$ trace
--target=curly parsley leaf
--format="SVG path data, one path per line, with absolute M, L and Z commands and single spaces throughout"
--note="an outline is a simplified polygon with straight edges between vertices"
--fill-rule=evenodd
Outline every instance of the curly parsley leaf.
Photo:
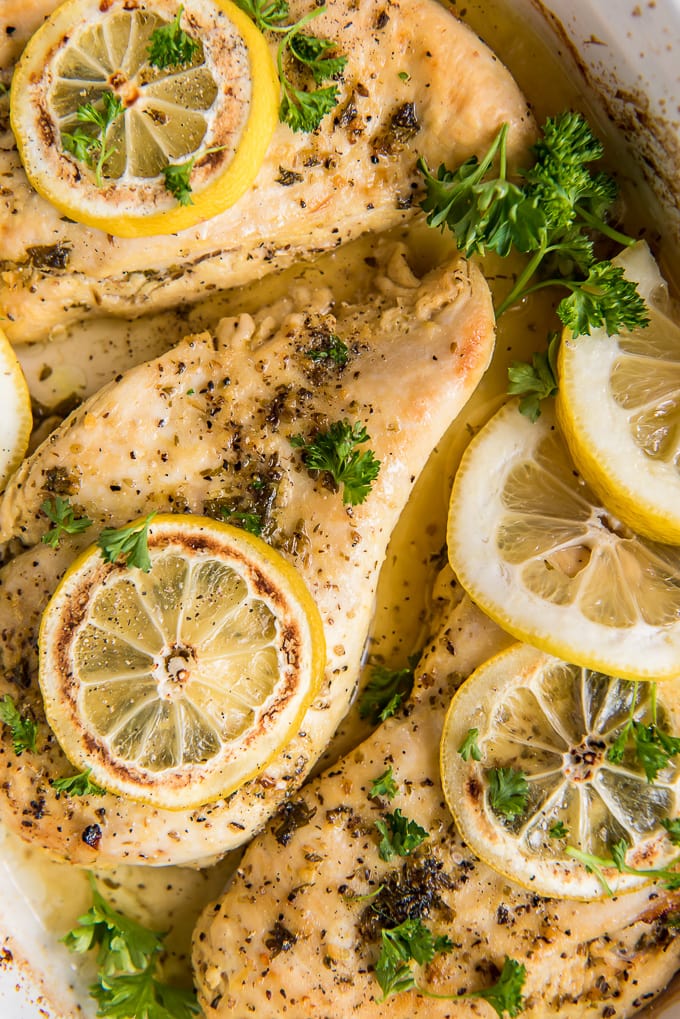
M 389 768 L 373 781 L 369 793 L 369 798 L 376 798 L 383 797 L 390 800 L 394 798 L 398 792 L 398 786 L 394 779 L 392 765 Z
M 660 822 L 667 832 L 669 839 L 673 845 L 680 846 L 680 818 L 674 819 L 664 818 Z
M 90 779 L 91 769 L 88 768 L 82 772 L 50 781 L 50 783 L 57 793 L 57 798 L 64 794 L 66 797 L 90 795 L 97 796 L 105 795 L 106 790 Z
M 371 450 L 360 452 L 355 448 L 371 439 L 361 421 L 353 425 L 345 419 L 332 424 L 327 432 L 320 432 L 312 441 L 307 441 L 300 435 L 293 435 L 290 440 L 292 447 L 302 449 L 303 461 L 308 470 L 326 472 L 337 486 L 343 485 L 343 502 L 353 506 L 365 501 L 380 470 L 381 465 Z
M 100 976 L 98 983 L 90 986 L 90 994 L 99 1004 L 97 1016 L 113 1019 L 188 1019 L 201 1013 L 194 992 L 187 989 L 175 988 L 159 981 L 154 975 L 154 967 L 150 966 L 139 973 Z
M 558 333 L 552 332 L 548 338 L 548 349 L 543 352 L 535 352 L 530 363 L 513 361 L 508 370 L 509 385 L 508 394 L 521 396 L 519 411 L 534 423 L 541 414 L 541 401 L 556 394 L 558 389 L 557 378 L 557 355 L 560 341 Z
M 233 510 L 223 506 L 221 510 L 223 516 L 226 521 L 235 525 L 248 532 L 257 536 L 261 536 L 263 527 L 261 514 L 245 511 Z
M 21 755 L 25 750 L 36 751 L 37 725 L 33 720 L 19 713 L 16 703 L 10 695 L 6 694 L 0 702 L 0 722 L 10 728 L 14 751 L 17 756 Z
M 288 25 L 284 29 L 281 24 L 289 17 L 289 6 L 286 0 L 236 0 L 237 6 L 250 16 L 261 31 L 287 31 Z
M 290 52 L 298 62 L 309 70 L 316 84 L 321 84 L 328 79 L 336 77 L 343 72 L 348 59 L 343 55 L 330 57 L 329 52 L 337 49 L 334 41 L 302 33 L 298 33 L 290 37 L 289 46 Z
M 341 368 L 347 364 L 349 357 L 349 349 L 345 343 L 335 334 L 329 334 L 323 345 L 310 348 L 306 353 L 311 360 L 318 362 L 329 361 Z
M 102 556 L 107 562 L 116 563 L 122 556 L 128 567 L 136 567 L 145 572 L 149 572 L 151 565 L 148 549 L 148 528 L 156 513 L 152 512 L 140 524 L 131 524 L 118 529 L 110 528 L 105 528 L 99 536 L 98 543 Z
M 412 989 L 418 989 L 410 964 L 412 960 L 421 965 L 425 965 L 432 961 L 436 954 L 447 952 L 453 948 L 453 944 L 447 936 L 435 936 L 420 918 L 409 918 L 392 929 L 381 929 L 381 949 L 375 970 L 378 982 L 383 992 L 382 1002 L 393 994 Z
M 633 717 L 637 701 L 636 694 L 632 698 L 630 715 L 605 754 L 607 760 L 615 764 L 621 764 L 627 749 L 630 748 L 644 772 L 648 782 L 653 783 L 661 771 L 668 766 L 673 758 L 680 754 L 680 737 L 674 736 L 663 730 L 656 722 L 654 688 L 652 685 L 652 722 L 647 725 Z
M 171 987 L 158 979 L 158 961 L 163 949 L 164 935 L 147 928 L 112 908 L 98 891 L 90 874 L 93 905 L 78 921 L 78 925 L 66 934 L 62 940 L 70 950 L 82 954 L 95 949 L 98 969 L 97 982 L 90 987 L 90 994 L 99 1004 L 97 1015 L 109 1019 L 186 1019 L 200 1013 L 193 991 Z
M 633 330 L 647 325 L 649 321 L 645 303 L 637 291 L 636 284 L 625 278 L 622 268 L 609 262 L 595 262 L 588 269 L 586 280 L 558 280 L 572 292 L 561 301 L 557 308 L 557 313 L 563 324 L 569 328 L 575 336 L 589 335 L 592 328 L 604 328 L 609 336 L 626 329 Z
M 86 517 L 76 517 L 75 512 L 68 499 L 57 496 L 53 499 L 44 501 L 41 506 L 41 510 L 48 518 L 54 526 L 42 536 L 42 542 L 49 545 L 53 548 L 58 548 L 61 539 L 64 534 L 77 534 L 82 532 L 92 525 L 92 520 Z
M 480 998 L 488 1002 L 501 1019 L 506 1015 L 515 1018 L 525 1007 L 522 993 L 526 977 L 526 968 L 515 960 L 506 956 L 498 981 L 490 987 L 457 995 L 442 995 L 430 992 L 417 984 L 411 964 L 428 965 L 439 953 L 449 953 L 455 946 L 446 935 L 436 937 L 420 918 L 408 918 L 399 926 L 381 931 L 381 951 L 375 967 L 376 978 L 383 992 L 382 1001 L 395 994 L 408 990 L 414 990 L 427 997 L 442 1000 L 460 1000 Z
M 369 719 L 374 725 L 395 714 L 406 697 L 410 694 L 414 680 L 414 669 L 418 656 L 414 656 L 407 667 L 400 669 L 393 669 L 380 665 L 376 665 L 372 667 L 371 677 L 364 690 L 359 700 L 358 706 L 360 717 Z
M 458 749 L 458 753 L 466 762 L 471 760 L 480 761 L 483 757 L 477 741 L 479 734 L 478 728 L 470 728 Z
M 522 992 L 526 977 L 526 967 L 512 958 L 506 957 L 500 976 L 497 982 L 491 987 L 468 993 L 469 998 L 480 998 L 486 1001 L 493 1007 L 500 1019 L 506 1014 L 513 1018 L 519 1015 L 524 1009 L 524 1001 Z
M 82 127 L 76 127 L 73 132 L 62 132 L 61 139 L 64 149 L 94 170 L 97 186 L 103 186 L 103 173 L 105 164 L 116 151 L 115 144 L 107 148 L 106 140 L 110 128 L 124 112 L 123 103 L 119 96 L 110 91 L 104 91 L 97 103 L 87 103 L 77 107 L 76 116 L 79 122 L 92 125 L 95 129 L 94 133 Z
M 103 975 L 110 976 L 123 972 L 134 972 L 146 969 L 157 954 L 163 950 L 163 935 L 145 927 L 111 907 L 95 886 L 94 879 L 90 876 L 92 892 L 92 907 L 78 919 L 78 924 L 61 939 L 70 950 L 81 954 L 93 949 L 97 949 L 97 965 Z
M 489 801 L 494 811 L 508 819 L 513 819 L 525 812 L 529 796 L 529 786 L 526 776 L 522 771 L 509 767 L 492 769 L 487 772 Z
M 404 857 L 410 855 L 423 841 L 429 837 L 429 833 L 415 821 L 407 818 L 398 807 L 394 812 L 386 815 L 384 820 L 375 821 L 376 827 L 382 836 L 379 847 L 379 855 L 384 861 L 388 861 L 396 855 Z
M 171 67 L 183 67 L 189 65 L 200 50 L 200 42 L 181 28 L 181 22 L 184 6 L 181 4 L 173 21 L 155 29 L 150 36 L 148 50 L 148 59 L 150 64 L 160 69 Z
M 293 24 L 285 23 L 289 14 L 288 4 L 282 0 L 235 0 L 238 6 L 250 16 L 261 31 L 268 31 L 282 35 L 277 50 L 277 69 L 281 90 L 279 118 L 293 130 L 310 132 L 316 129 L 325 115 L 338 104 L 338 87 L 334 84 L 315 89 L 301 89 L 294 84 L 287 72 L 287 58 L 291 59 L 296 70 L 308 73 L 316 85 L 341 75 L 347 63 L 347 57 L 341 54 L 329 55 L 337 48 L 334 41 L 310 35 L 302 31 L 310 22 L 326 10 L 325 5 L 315 8 Z
M 185 206 L 193 204 L 192 191 L 190 180 L 193 169 L 197 161 L 212 153 L 223 150 L 224 146 L 217 146 L 199 152 L 189 159 L 182 163 L 167 164 L 162 170 L 165 188 L 175 197 L 180 205 Z
M 310 132 L 316 129 L 324 117 L 338 104 L 338 88 L 334 85 L 312 91 L 294 89 L 287 83 L 283 89 L 280 110 L 280 119 L 289 125 L 294 132 Z

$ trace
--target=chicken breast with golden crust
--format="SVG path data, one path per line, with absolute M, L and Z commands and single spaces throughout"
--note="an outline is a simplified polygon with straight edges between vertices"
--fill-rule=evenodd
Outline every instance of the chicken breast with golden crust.
M 375 586 L 390 534 L 428 455 L 473 390 L 492 354 L 494 321 L 488 289 L 478 269 L 456 257 L 419 279 L 411 271 L 402 245 L 377 247 L 366 274 L 366 289 L 355 304 L 336 304 L 328 288 L 293 287 L 288 297 L 258 313 L 223 319 L 214 333 L 190 337 L 162 357 L 126 372 L 67 418 L 13 476 L 0 507 L 0 529 L 10 549 L 33 545 L 7 564 L 0 579 L 0 696 L 9 693 L 39 722 L 37 752 L 15 755 L 8 726 L 0 732 L 0 818 L 17 833 L 70 862 L 103 866 L 121 862 L 164 864 L 206 860 L 245 842 L 303 780 L 345 714 L 355 686 L 373 608 Z M 259 513 L 265 537 L 299 569 L 321 612 L 328 651 L 325 681 L 293 740 L 258 777 L 224 800 L 198 810 L 161 811 L 110 795 L 58 799 L 49 780 L 73 772 L 46 724 L 36 674 L 36 641 L 40 617 L 57 580 L 75 553 L 77 538 L 55 552 L 40 542 L 50 524 L 40 507 L 45 498 L 63 496 L 95 523 L 80 541 L 92 542 L 103 525 L 116 527 L 155 509 L 220 515 L 223 507 Z M 326 472 L 309 473 L 292 436 L 310 437 L 343 419 L 364 424 L 381 468 L 366 500 L 349 506 Z M 346 363 L 336 363 L 328 354 L 331 343 L 346 347 Z
M 472 854 L 462 841 L 444 799 L 439 772 L 439 747 L 443 721 L 454 689 L 466 674 L 512 640 L 450 586 L 451 574 L 440 588 L 439 626 L 416 670 L 416 685 L 404 712 L 388 719 L 372 736 L 287 802 L 265 831 L 250 845 L 226 894 L 206 909 L 194 935 L 194 969 L 205 1019 L 408 1019 L 492 1019 L 492 1006 L 478 999 L 439 1000 L 408 990 L 384 999 L 374 971 L 381 949 L 381 929 L 394 927 L 410 918 L 421 918 L 436 936 L 448 935 L 454 947 L 413 972 L 418 984 L 434 995 L 456 995 L 490 987 L 496 980 L 507 956 L 526 967 L 523 1018 L 613 1019 L 634 1014 L 666 986 L 680 965 L 680 943 L 675 925 L 680 896 L 651 886 L 611 899 L 586 903 L 543 898 L 497 874 Z M 429 834 L 411 856 L 381 860 L 376 823 L 387 809 L 401 811 Z M 374 781 L 391 766 L 398 792 L 392 800 L 370 794 Z
M 348 60 L 340 87 L 340 102 L 314 133 L 297 133 L 279 123 L 254 185 L 235 205 L 209 221 L 171 236 L 120 239 L 69 221 L 28 185 L 6 118 L 0 144 L 0 173 L 4 182 L 0 199 L 0 314 L 12 342 L 28 342 L 46 337 L 52 328 L 86 316 L 109 314 L 130 317 L 200 298 L 208 292 L 241 284 L 314 253 L 331 249 L 366 231 L 381 231 L 412 218 L 418 210 L 417 156 L 424 155 L 431 166 L 458 162 L 486 150 L 501 123 L 510 123 L 509 149 L 516 154 L 530 142 L 533 128 L 527 105 L 509 73 L 481 41 L 436 0 L 360 0 L 329 0 L 326 11 L 314 21 L 314 34 L 335 40 Z M 311 9 L 310 0 L 292 0 L 290 14 L 294 21 Z M 40 0 L 45 14 L 54 9 L 57 0 Z M 34 25 L 36 0 L 25 12 Z

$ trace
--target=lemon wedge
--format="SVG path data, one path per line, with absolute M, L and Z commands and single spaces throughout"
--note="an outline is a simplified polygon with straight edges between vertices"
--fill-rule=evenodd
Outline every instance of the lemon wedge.
M 647 245 L 642 242 L 614 260 L 634 282 L 651 309 L 648 327 L 608 338 L 602 329 L 573 340 L 568 332 L 563 336 L 558 363 L 559 381 L 557 417 L 575 463 L 606 506 L 631 528 L 651 539 L 680 545 L 680 325 L 669 317 L 664 310 L 665 285 Z
M 4 333 L 0 328 L 0 406 L 2 410 L 0 417 L 0 494 L 5 488 L 8 480 L 23 458 L 28 445 L 32 426 L 32 418 L 30 394 L 23 372 L 12 347 Z
M 648 727 L 655 721 L 665 732 L 680 733 L 680 679 L 663 684 L 654 698 L 650 684 L 628 682 L 561 661 L 527 645 L 515 645 L 482 665 L 462 685 L 453 698 L 445 720 L 441 746 L 441 771 L 445 797 L 465 841 L 485 863 L 524 887 L 543 895 L 579 899 L 602 898 L 608 887 L 616 894 L 645 884 L 646 876 L 620 872 L 616 866 L 603 867 L 599 876 L 570 851 L 611 861 L 615 843 L 625 841 L 627 867 L 643 869 L 663 867 L 678 857 L 660 822 L 677 816 L 680 805 L 680 767 L 670 762 L 651 783 L 629 746 L 617 764 L 607 756 L 630 718 Z M 471 729 L 476 730 L 476 755 L 460 752 Z M 504 788 L 496 776 L 502 771 Z
M 235 202 L 251 186 L 262 163 L 278 118 L 279 79 L 266 41 L 249 17 L 229 0 L 188 0 L 181 6 L 174 0 L 156 0 L 131 4 L 126 0 L 65 0 L 31 38 L 15 70 L 11 90 L 11 122 L 22 162 L 32 186 L 68 217 L 118 236 L 131 237 L 177 232 L 212 217 Z M 159 31 L 170 31 L 174 25 L 190 40 L 189 55 L 180 64 L 154 65 L 153 43 Z M 166 180 L 168 167 L 182 168 L 190 186 L 171 189 Z
M 514 400 L 503 407 L 472 440 L 462 459 L 453 485 L 448 522 L 449 562 L 473 601 L 509 633 L 567 661 L 626 679 L 661 679 L 680 675 L 680 548 L 652 543 L 636 535 L 602 505 L 576 470 L 556 425 L 553 409 L 545 409 L 535 425 L 520 413 Z
M 226 524 L 190 515 L 158 515 L 148 531 L 149 572 L 105 562 L 97 545 L 87 550 L 65 574 L 48 605 L 40 628 L 40 682 L 48 721 L 68 759 L 78 768 L 90 768 L 93 781 L 111 792 L 171 810 L 191 808 L 227 795 L 262 770 L 290 739 L 318 687 L 325 664 L 325 644 L 319 612 L 297 571 L 261 539 Z

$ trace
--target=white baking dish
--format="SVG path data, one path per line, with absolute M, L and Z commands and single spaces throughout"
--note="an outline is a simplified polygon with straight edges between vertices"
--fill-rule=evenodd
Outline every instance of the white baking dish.
M 537 0 L 508 0 L 528 19 L 555 52 L 568 64 L 575 81 L 598 105 L 602 126 L 619 134 L 634 172 L 664 208 L 656 223 L 663 223 L 661 243 L 667 259 L 680 248 L 680 0 L 552 0 L 544 5 Z M 87 977 L 74 973 L 68 953 L 46 930 L 39 912 L 28 907 L 25 890 L 39 878 L 4 849 L 0 836 L 0 965 L 0 1018 L 7 1019 L 57 1018 L 95 1015 L 95 1006 L 87 996 Z M 653 1010 L 657 1019 L 680 1019 L 680 998 L 670 993 Z M 61 871 L 47 871 L 44 881 L 60 880 Z M 44 894 L 68 896 L 68 890 L 52 888 Z

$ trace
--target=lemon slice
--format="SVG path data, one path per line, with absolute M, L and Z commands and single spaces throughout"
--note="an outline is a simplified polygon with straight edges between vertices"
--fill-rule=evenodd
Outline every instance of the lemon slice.
M 15 70 L 11 90 L 11 122 L 22 161 L 32 186 L 68 217 L 119 236 L 131 237 L 175 232 L 210 218 L 237 201 L 255 179 L 278 119 L 278 78 L 266 41 L 249 17 L 228 0 L 185 0 L 178 26 L 200 45 L 188 63 L 159 68 L 148 62 L 152 33 L 172 24 L 181 8 L 177 0 L 149 0 L 132 4 L 127 0 L 65 0 L 32 37 Z M 165 185 L 164 167 L 195 160 L 190 176 L 191 204 L 181 204 Z M 109 96 L 123 107 L 103 133 L 94 123 L 82 121 L 82 108 L 89 105 L 103 115 Z M 82 158 L 66 150 L 65 138 L 82 132 L 102 142 Z M 108 156 L 99 166 L 102 147 Z
M 110 791 L 166 809 L 191 808 L 226 795 L 260 772 L 291 737 L 317 689 L 325 666 L 325 645 L 319 612 L 297 571 L 262 540 L 229 525 L 190 515 L 156 516 L 149 529 L 150 572 L 105 562 L 97 546 L 88 549 L 65 574 L 44 613 L 40 633 L 40 680 L 47 719 L 69 760 L 79 768 L 91 768 L 93 780 Z
M 653 720 L 666 732 L 680 734 L 680 680 L 670 681 L 659 688 L 654 707 L 650 685 L 632 683 L 574 666 L 526 645 L 515 645 L 484 664 L 469 677 L 454 696 L 445 721 L 441 746 L 441 772 L 445 796 L 464 840 L 489 866 L 540 895 L 584 899 L 603 897 L 605 889 L 597 875 L 568 853 L 568 849 L 610 860 L 614 845 L 623 839 L 627 844 L 626 865 L 646 870 L 666 865 L 678 856 L 660 823 L 663 818 L 676 818 L 679 809 L 680 768 L 670 763 L 650 782 L 630 745 L 619 763 L 612 763 L 606 755 L 631 716 L 648 727 Z M 505 768 L 524 775 L 527 791 L 512 813 L 508 798 L 494 799 L 491 787 L 493 773 Z M 603 876 L 612 891 L 622 892 L 642 885 L 647 878 L 602 867 Z M 459 751 L 470 729 L 477 729 L 478 761 L 471 754 L 466 761 Z
M 514 401 L 502 408 L 472 441 L 462 459 L 452 490 L 448 526 L 449 559 L 468 595 L 497 623 L 516 637 L 574 663 L 628 679 L 659 679 L 680 675 L 680 548 L 656 544 L 637 536 L 601 505 L 574 467 L 549 407 L 534 425 L 519 412 Z
M 640 244 L 615 260 L 628 278 L 637 282 L 640 293 L 650 304 L 650 326 L 610 338 L 601 329 L 581 338 L 562 337 L 559 359 L 558 419 L 577 467 L 611 511 L 637 532 L 658 541 L 680 544 L 680 326 L 653 303 L 655 293 L 662 302 L 666 290 L 655 262 L 646 244 Z
M 21 462 L 28 446 L 32 425 L 32 417 L 30 395 L 24 375 L 13 349 L 1 328 L 0 331 L 0 406 L 2 410 L 0 414 L 0 493 L 5 489 L 8 479 Z

